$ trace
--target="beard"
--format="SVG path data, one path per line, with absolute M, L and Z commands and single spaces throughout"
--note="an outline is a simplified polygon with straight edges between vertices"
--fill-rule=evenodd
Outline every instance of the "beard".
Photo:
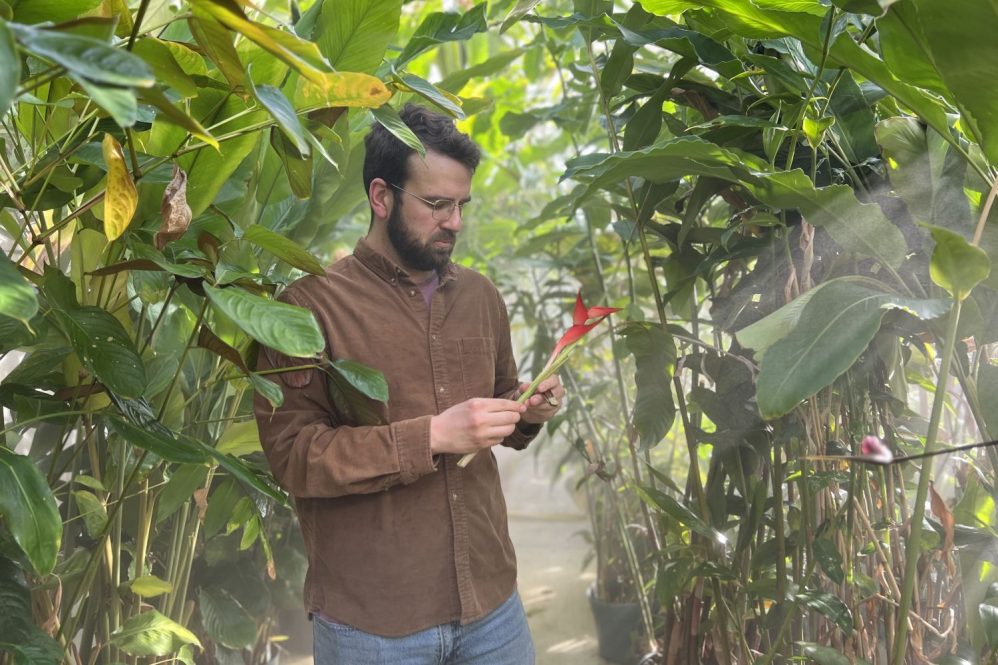
M 395 205 L 387 220 L 387 231 L 390 242 L 400 258 L 409 268 L 421 271 L 433 270 L 438 272 L 450 262 L 450 258 L 456 238 L 456 233 L 442 228 L 426 242 L 422 242 L 414 235 L 409 227 L 402 218 L 401 211 L 401 205 Z M 434 248 L 433 243 L 437 241 L 446 241 L 452 244 L 446 248 Z

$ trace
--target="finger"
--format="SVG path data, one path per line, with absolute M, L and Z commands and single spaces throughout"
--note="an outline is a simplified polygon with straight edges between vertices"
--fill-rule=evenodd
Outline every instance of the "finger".
M 488 412 L 521 412 L 525 409 L 525 405 L 512 400 L 497 398 L 481 398 L 481 403 L 484 409 Z

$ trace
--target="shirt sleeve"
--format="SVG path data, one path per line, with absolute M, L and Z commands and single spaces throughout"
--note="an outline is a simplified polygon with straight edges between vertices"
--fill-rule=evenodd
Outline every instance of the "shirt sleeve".
M 340 423 L 331 402 L 325 373 L 318 369 L 306 369 L 267 375 L 282 387 L 284 403 L 276 409 L 258 393 L 254 396 L 254 410 L 263 449 L 277 482 L 294 496 L 304 498 L 325 498 L 377 492 L 399 484 L 408 484 L 435 470 L 430 450 L 430 415 L 384 425 L 350 426 Z M 292 358 L 264 346 L 259 355 L 257 370 L 284 369 L 315 362 L 308 359 Z M 285 291 L 278 299 L 293 305 L 305 306 L 296 295 Z
M 498 302 L 499 314 L 499 325 L 496 335 L 497 348 L 494 396 L 509 399 L 516 399 L 520 382 L 512 348 L 510 327 L 507 308 L 499 292 L 495 289 L 495 296 Z M 521 421 L 515 428 L 513 433 L 502 441 L 501 445 L 518 450 L 526 448 L 529 444 L 539 433 L 542 425 L 525 423 Z

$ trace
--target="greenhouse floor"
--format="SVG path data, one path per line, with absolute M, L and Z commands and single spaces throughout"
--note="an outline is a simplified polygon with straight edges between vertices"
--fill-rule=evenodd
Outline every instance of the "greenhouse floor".
M 511 537 L 517 552 L 520 592 L 537 649 L 537 665 L 599 665 L 605 662 L 597 656 L 595 630 L 585 593 L 594 576 L 591 565 L 584 571 L 581 566 L 590 548 L 580 533 L 588 528 L 588 521 L 579 502 L 574 499 L 569 489 L 571 482 L 561 479 L 552 484 L 553 454 L 542 450 L 540 455 L 502 449 L 497 450 L 509 512 Z M 311 665 L 310 644 L 307 625 L 303 625 L 288 645 L 292 649 L 282 661 L 287 665 Z M 308 624 L 303 615 L 302 624 Z

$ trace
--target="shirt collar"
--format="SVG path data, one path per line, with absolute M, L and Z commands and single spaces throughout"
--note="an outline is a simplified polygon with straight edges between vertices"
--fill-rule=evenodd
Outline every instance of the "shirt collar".
M 366 239 L 362 237 L 358 241 L 355 247 L 353 255 L 363 264 L 384 280 L 393 285 L 403 282 L 414 284 L 414 281 L 408 271 L 401 267 L 390 259 L 374 249 Z M 440 282 L 441 286 L 451 280 L 456 278 L 458 273 L 458 265 L 451 261 L 439 271 Z

